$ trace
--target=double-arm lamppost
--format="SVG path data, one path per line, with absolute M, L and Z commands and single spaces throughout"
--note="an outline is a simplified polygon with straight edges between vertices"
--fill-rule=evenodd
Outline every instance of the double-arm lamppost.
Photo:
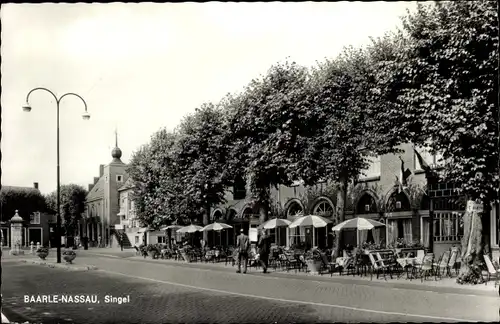
M 82 116 L 84 120 L 90 119 L 90 115 L 87 111 L 87 105 L 85 101 L 82 97 L 77 94 L 73 93 L 67 93 L 63 95 L 58 98 L 53 92 L 47 89 L 42 87 L 38 87 L 31 90 L 27 95 L 26 100 L 26 104 L 23 108 L 23 111 L 27 112 L 31 112 L 31 107 L 29 104 L 29 98 L 31 93 L 38 90 L 43 90 L 49 93 L 53 96 L 56 101 L 57 115 L 57 212 L 56 235 L 57 245 L 57 263 L 61 263 L 61 226 L 60 203 L 60 152 L 59 146 L 60 141 L 59 130 L 59 119 L 60 103 L 63 98 L 69 96 L 74 96 L 80 98 L 83 103 L 85 107 L 85 111 Z

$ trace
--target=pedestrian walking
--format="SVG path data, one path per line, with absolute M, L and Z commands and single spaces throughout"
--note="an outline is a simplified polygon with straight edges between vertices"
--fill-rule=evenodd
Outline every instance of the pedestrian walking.
M 122 233 L 119 238 L 119 243 L 121 250 L 122 252 L 123 250 L 123 242 L 124 238 L 123 236 L 124 234 Z
M 100 249 L 102 242 L 102 238 L 100 234 L 98 237 L 98 246 Z
M 244 266 L 243 274 L 247 272 L 248 255 L 250 248 L 250 241 L 248 236 L 244 234 L 244 229 L 240 229 L 240 234 L 237 238 L 238 263 L 238 268 L 237 273 L 241 273 L 241 264 L 243 260 Z
M 270 250 L 270 237 L 266 234 L 265 230 L 262 230 L 257 245 L 259 249 L 259 260 L 261 264 L 263 269 L 263 273 L 267 273 L 268 265 Z
M 205 251 L 205 247 L 206 243 L 204 239 L 202 238 L 201 237 L 200 242 L 201 250 L 204 251 Z

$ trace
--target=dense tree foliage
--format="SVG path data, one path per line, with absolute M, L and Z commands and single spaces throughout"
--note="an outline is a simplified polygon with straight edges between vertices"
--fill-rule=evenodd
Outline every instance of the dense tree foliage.
M 224 202 L 224 192 L 229 180 L 223 173 L 226 163 L 228 147 L 225 143 L 225 133 L 224 112 L 222 108 L 213 104 L 204 104 L 191 115 L 187 116 L 181 123 L 178 130 L 176 161 L 182 180 L 182 195 L 186 201 L 184 214 L 190 215 L 190 219 L 195 219 L 203 214 L 207 223 L 211 207 Z
M 294 63 L 285 62 L 274 65 L 264 76 L 251 82 L 237 100 L 233 101 L 233 109 L 228 128 L 230 132 L 225 135 L 231 138 L 233 142 L 231 146 L 239 155 L 236 164 L 249 180 L 251 193 L 255 202 L 260 207 L 262 220 L 266 220 L 270 205 L 270 188 L 279 184 L 288 185 L 298 178 L 297 162 L 302 158 L 301 154 L 306 148 L 307 143 L 304 139 L 311 136 L 314 127 L 307 89 L 307 82 L 309 75 L 307 69 Z M 236 163 L 233 158 L 231 162 Z
M 484 248 L 489 242 L 489 214 L 491 202 L 496 200 L 499 182 L 498 158 L 497 98 L 498 30 L 497 1 L 455 1 L 451 2 L 438 2 L 429 6 L 419 5 L 417 11 L 408 15 L 403 22 L 403 33 L 407 40 L 404 49 L 384 68 L 381 84 L 392 101 L 396 103 L 388 118 L 401 125 L 399 136 L 416 144 L 429 146 L 434 152 L 440 152 L 446 162 L 443 175 L 445 180 L 461 184 L 461 191 L 471 200 L 480 199 L 486 208 L 481 221 L 476 222 L 475 228 L 466 229 L 462 248 L 464 261 L 459 281 L 475 281 L 479 273 L 475 270 L 482 259 Z M 475 224 L 469 220 L 475 215 L 466 212 L 464 224 Z M 475 177 L 478 172 L 483 176 Z
M 31 215 L 35 212 L 44 212 L 46 209 L 46 204 L 45 199 L 39 190 L 33 188 L 15 187 L 2 187 L 0 193 L 1 215 L 1 221 L 4 222 L 8 221 L 15 215 L 15 211 L 18 210 L 18 214 L 22 217 L 24 221 L 29 221 Z
M 206 104 L 184 119 L 174 134 L 162 130 L 152 138 L 151 142 L 134 155 L 130 171 L 136 183 L 136 196 L 140 216 L 144 223 L 157 225 L 179 219 L 194 220 L 207 215 L 210 208 L 224 201 L 224 190 L 238 178 L 249 180 L 252 198 L 261 209 L 261 221 L 265 220 L 270 209 L 270 190 L 272 186 L 287 185 L 302 179 L 306 185 L 313 185 L 322 179 L 337 184 L 337 218 L 343 220 L 348 182 L 356 178 L 368 165 L 370 156 L 394 152 L 399 143 L 411 142 L 419 146 L 428 146 L 435 152 L 441 153 L 446 161 L 444 180 L 461 184 L 462 193 L 471 199 L 480 199 L 486 206 L 482 226 L 466 230 L 470 235 L 464 239 L 464 247 L 472 241 L 482 243 L 464 256 L 464 273 L 479 262 L 488 239 L 487 219 L 490 203 L 496 199 L 499 179 L 496 117 L 498 36 L 497 1 L 445 1 L 419 7 L 403 19 L 402 29 L 372 41 L 370 45 L 362 49 L 346 48 L 338 57 L 324 61 L 310 69 L 288 62 L 276 64 L 264 75 L 252 81 L 241 93 L 225 96 L 218 105 Z M 474 224 L 468 219 L 464 224 Z M 475 177 L 479 171 L 483 177 Z
M 86 197 L 88 192 L 84 187 L 74 184 L 70 184 L 66 185 L 61 185 L 60 190 L 60 214 L 66 234 L 73 234 L 77 227 L 78 222 L 81 218 L 85 210 L 85 205 Z M 54 191 L 46 196 L 47 207 L 51 212 L 56 213 L 57 209 L 57 191 Z
M 133 199 L 136 207 L 137 216 L 142 224 L 156 228 L 164 224 L 168 224 L 176 220 L 182 223 L 187 221 L 187 215 L 182 212 L 182 207 L 186 203 L 182 193 L 182 179 L 178 171 L 175 147 L 176 141 L 178 134 L 161 129 L 152 136 L 150 143 L 141 147 L 138 151 L 134 152 L 127 171 L 134 181 Z

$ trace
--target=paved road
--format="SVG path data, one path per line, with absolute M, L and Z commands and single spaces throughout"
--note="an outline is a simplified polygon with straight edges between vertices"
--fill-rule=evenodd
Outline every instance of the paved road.
M 377 286 L 357 285 L 347 282 L 329 282 L 292 278 L 267 276 L 260 274 L 237 274 L 227 269 L 202 269 L 114 258 L 81 257 L 81 262 L 94 264 L 103 270 L 82 272 L 45 268 L 41 266 L 9 262 L 3 263 L 3 280 L 2 285 L 5 313 L 7 317 L 16 315 L 45 323 L 52 321 L 82 323 L 104 323 L 119 322 L 123 323 L 230 322 L 419 322 L 498 321 L 500 298 L 465 294 L 438 293 L 411 289 L 397 289 Z M 98 295 L 99 304 L 41 304 L 24 302 L 23 295 L 57 294 L 73 294 Z M 130 304 L 104 304 L 104 295 L 122 296 L 130 295 Z

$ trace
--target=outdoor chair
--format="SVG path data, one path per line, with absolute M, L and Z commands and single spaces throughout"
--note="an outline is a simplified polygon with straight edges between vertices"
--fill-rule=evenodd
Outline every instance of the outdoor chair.
M 339 269 L 338 265 L 334 262 L 329 262 L 327 257 L 326 253 L 320 253 L 322 262 L 322 264 L 319 271 L 319 274 L 322 275 L 324 269 L 325 270 L 326 270 L 333 276 L 334 271 Z
M 293 255 L 291 254 L 284 254 L 285 259 L 282 261 L 285 261 L 284 265 L 285 264 L 287 272 L 292 268 L 293 268 L 296 273 L 300 266 L 299 260 Z
M 446 273 L 450 278 L 452 277 L 451 272 L 451 271 L 453 268 L 458 276 L 458 270 L 460 269 L 456 266 L 459 264 L 458 261 L 457 263 L 459 250 L 457 249 L 452 249 L 451 252 L 450 260 L 449 260 L 447 265 L 446 266 Z
M 424 256 L 425 256 L 425 251 L 423 250 L 417 250 L 417 256 L 416 254 L 415 264 L 420 265 L 422 264 Z
M 395 255 L 391 250 L 391 253 L 387 254 L 386 253 L 387 257 L 385 259 L 381 256 L 380 252 L 376 252 L 376 255 L 381 264 L 387 266 L 387 267 L 391 273 L 392 273 L 394 269 L 398 267 L 398 264 L 396 260 L 395 259 Z
M 386 271 L 389 272 L 390 277 L 392 280 L 392 275 L 394 264 L 393 264 L 391 259 L 387 258 L 388 259 L 384 259 L 382 258 L 380 253 L 378 251 L 376 254 L 378 264 L 384 268 L 385 268 Z
M 494 276 L 495 282 L 495 287 L 496 287 L 500 278 L 499 279 L 500 273 L 500 269 L 499 267 L 494 265 L 488 255 L 484 255 L 484 259 L 487 267 L 487 281 L 486 279 L 485 284 L 486 286 L 488 282 L 492 276 Z
M 421 278 L 422 283 L 427 277 L 430 273 L 432 276 L 433 266 L 433 259 L 434 255 L 432 254 L 428 254 L 424 256 L 422 263 L 419 269 L 419 271 Z
M 444 253 L 438 258 L 437 262 L 434 262 L 433 260 L 432 267 L 432 274 L 434 274 L 435 278 L 436 281 L 437 279 L 438 274 L 440 270 L 440 269 L 439 265 L 442 264 L 442 261 L 445 255 Z
M 448 270 L 448 266 L 450 259 L 450 251 L 448 250 L 444 252 L 443 253 L 438 263 L 434 265 L 435 271 L 435 275 L 440 277 L 441 279 L 443 273 Z
M 370 272 L 370 280 L 372 280 L 373 276 L 373 271 L 376 271 L 377 273 L 377 279 L 378 279 L 381 272 L 382 272 L 383 275 L 385 280 L 387 280 L 386 277 L 387 267 L 382 265 L 377 261 L 375 259 L 374 255 L 371 253 L 369 253 L 369 259 L 371 263 L 372 269 Z

